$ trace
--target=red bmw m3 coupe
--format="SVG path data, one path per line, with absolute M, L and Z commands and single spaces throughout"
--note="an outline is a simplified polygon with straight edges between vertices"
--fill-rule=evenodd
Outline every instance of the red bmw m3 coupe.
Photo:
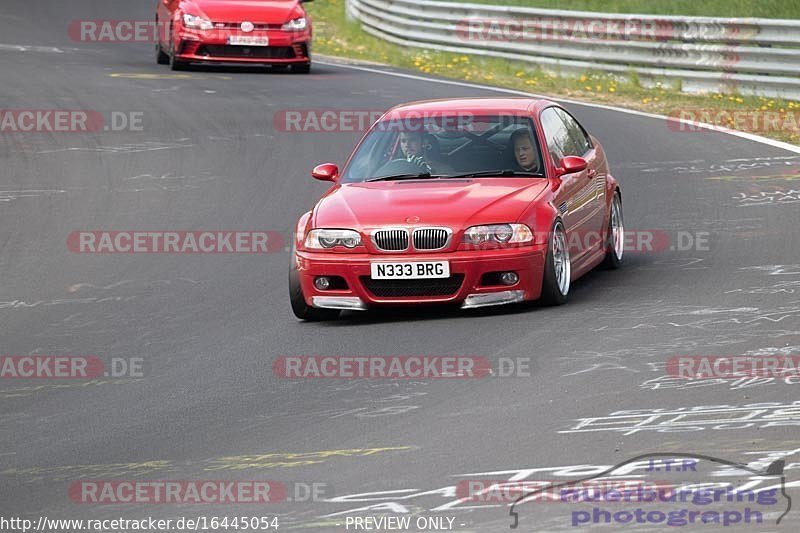
M 474 98 L 411 103 L 391 109 L 369 129 L 342 170 L 332 163 L 316 166 L 311 176 L 333 183 L 330 189 L 297 223 L 289 275 L 291 308 L 297 317 L 306 320 L 335 319 L 341 310 L 364 310 L 375 306 L 449 303 L 471 308 L 537 300 L 556 305 L 567 301 L 572 282 L 597 266 L 619 267 L 625 251 L 621 187 L 612 175 L 602 146 L 566 109 L 550 101 L 521 98 Z
M 302 4 L 312 0 L 158 0 L 156 11 L 156 25 L 159 29 L 156 45 L 156 59 L 159 64 L 169 64 L 173 70 L 179 70 L 191 63 L 230 63 L 263 64 L 278 66 L 291 66 L 293 72 L 308 73 L 311 67 L 311 52 L 312 30 L 311 21 Z

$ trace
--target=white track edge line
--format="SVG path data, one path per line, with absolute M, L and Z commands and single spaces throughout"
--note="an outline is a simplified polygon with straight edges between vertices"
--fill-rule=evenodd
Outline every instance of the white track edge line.
M 345 68 L 427 82 L 458 86 L 469 88 L 540 98 L 577 105 L 612 111 L 661 120 L 672 121 L 689 125 L 693 127 L 699 127 L 726 134 L 800 154 L 800 146 L 793 145 L 788 143 L 744 132 L 722 128 L 714 125 L 629 109 L 550 96 L 503 88 L 482 85 L 454 80 L 440 79 L 405 73 L 389 71 L 380 69 L 336 62 L 316 61 L 317 64 Z

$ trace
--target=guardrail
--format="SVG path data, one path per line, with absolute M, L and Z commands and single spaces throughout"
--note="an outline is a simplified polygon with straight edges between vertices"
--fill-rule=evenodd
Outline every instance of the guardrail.
M 613 14 L 421 0 L 345 0 L 348 16 L 361 22 L 364 30 L 380 38 L 400 45 L 502 58 L 537 64 L 547 71 L 574 73 L 599 70 L 623 76 L 633 72 L 646 84 L 661 82 L 679 83 L 684 92 L 714 92 L 751 94 L 800 100 L 800 20 L 716 18 Z

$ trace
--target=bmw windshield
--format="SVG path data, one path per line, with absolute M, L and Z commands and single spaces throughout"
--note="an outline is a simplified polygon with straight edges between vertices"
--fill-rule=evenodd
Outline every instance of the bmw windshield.
M 341 183 L 401 179 L 512 176 L 542 177 L 544 173 L 540 147 L 531 121 L 527 116 L 503 115 L 489 115 L 479 116 L 460 113 L 421 118 L 392 118 L 382 120 L 373 127 L 359 146 L 343 174 Z

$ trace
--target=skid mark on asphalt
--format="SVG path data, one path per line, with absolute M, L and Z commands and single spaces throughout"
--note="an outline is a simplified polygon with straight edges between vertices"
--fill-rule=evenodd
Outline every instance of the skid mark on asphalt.
M 200 176 L 172 175 L 168 173 L 160 175 L 155 175 L 147 173 L 125 178 L 121 181 L 127 182 L 134 181 L 144 184 L 145 186 L 128 189 L 115 190 L 115 192 L 143 192 L 155 190 L 173 192 L 191 189 L 200 189 L 199 184 L 213 181 L 219 179 L 219 176 L 210 175 L 208 176 Z
M 154 141 L 147 141 L 149 142 L 126 144 L 115 146 L 73 147 L 47 150 L 40 150 L 35 152 L 35 154 L 78 153 L 96 153 L 125 154 L 179 149 L 193 147 L 195 144 L 190 144 L 178 142 L 170 143 Z
M 6 399 L 33 396 L 41 392 L 52 392 L 58 390 L 83 388 L 108 385 L 124 385 L 146 381 L 142 379 L 110 379 L 108 380 L 91 380 L 79 382 L 45 384 L 9 389 L 0 390 L 0 398 Z
M 636 362 L 642 359 L 658 359 L 656 363 L 646 362 L 652 372 L 658 369 L 650 366 L 660 364 L 665 367 L 665 358 L 671 355 L 683 353 L 699 353 L 705 350 L 715 351 L 719 347 L 729 346 L 744 343 L 760 337 L 756 334 L 742 334 L 737 337 L 721 336 L 704 337 L 700 339 L 684 338 L 672 338 L 660 343 L 602 351 L 577 351 L 567 356 L 561 356 L 557 358 L 558 362 L 568 372 L 561 377 L 568 377 L 597 372 L 607 371 L 633 373 L 643 373 L 642 369 L 636 366 Z
M 787 327 L 797 322 L 800 317 L 800 300 L 789 302 L 785 305 L 771 308 L 745 306 L 739 307 L 710 307 L 676 304 L 663 301 L 652 302 L 644 305 L 637 305 L 633 310 L 629 305 L 621 312 L 610 306 L 603 317 L 609 319 L 609 324 L 594 329 L 593 331 L 623 331 L 641 329 L 686 328 L 701 330 L 727 329 L 734 328 L 740 331 L 742 327 L 756 326 L 761 327 L 772 325 Z M 676 317 L 688 317 L 683 320 L 651 321 L 652 319 L 663 318 L 670 319 Z M 794 331 L 790 333 L 800 335 L 800 331 Z M 768 332 L 761 330 L 765 336 Z
M 763 265 L 747 267 L 742 267 L 738 270 L 748 271 L 761 272 L 767 273 L 767 275 L 800 275 L 800 264 L 790 264 L 788 265 Z
M 10 202 L 22 198 L 31 198 L 66 193 L 67 189 L 25 189 L 21 190 L 0 190 L 0 202 Z
M 748 294 L 794 294 L 800 287 L 800 281 L 794 280 L 796 281 L 787 281 L 767 286 L 753 286 L 745 288 L 740 288 L 727 291 L 724 294 L 733 294 L 737 293 Z
M 74 284 L 68 287 L 68 292 L 75 292 L 86 289 L 111 290 L 126 285 L 143 285 L 147 287 L 156 286 L 168 286 L 173 284 L 173 282 L 185 282 L 191 284 L 199 284 L 199 281 L 184 277 L 180 277 L 173 280 L 124 280 L 104 286 L 102 285 L 96 285 L 87 282 Z
M 88 298 L 61 299 L 45 300 L 38 300 L 29 302 L 22 300 L 0 301 L 0 310 L 9 309 L 27 309 L 60 305 L 89 304 L 95 304 L 113 302 L 127 302 L 137 297 L 132 295 L 124 297 L 119 296 L 100 298 L 96 298 L 92 297 Z
M 204 472 L 208 472 L 300 467 L 321 464 L 333 459 L 367 457 L 384 453 L 413 451 L 415 446 L 393 446 L 386 447 L 326 450 L 307 452 L 290 452 L 216 457 L 198 461 L 153 460 L 141 462 L 73 465 L 45 467 L 12 468 L 0 471 L 0 475 L 14 476 L 28 483 L 45 480 L 60 481 L 91 477 L 140 477 L 145 475 L 183 472 L 192 468 Z

